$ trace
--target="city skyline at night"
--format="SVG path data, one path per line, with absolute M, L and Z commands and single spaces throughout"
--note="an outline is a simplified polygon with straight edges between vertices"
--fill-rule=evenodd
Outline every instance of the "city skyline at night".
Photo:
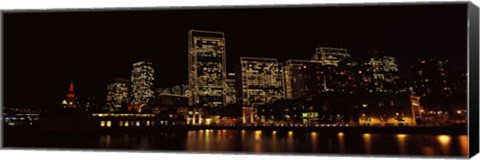
M 170 8 L 163 10 L 146 9 L 142 10 L 67 11 L 8 13 L 2 16 L 5 23 L 4 86 L 3 120 L 5 147 L 39 147 L 179 151 L 317 154 L 377 154 L 455 156 L 468 156 L 471 146 L 468 142 L 472 101 L 466 98 L 475 93 L 469 92 L 475 72 L 468 69 L 468 27 L 467 4 L 449 4 L 330 6 L 294 6 L 226 8 Z
M 38 81 L 45 85 L 34 85 L 24 82 L 17 86 L 6 85 L 6 106 L 23 106 L 28 107 L 39 106 L 46 107 L 56 105 L 63 100 L 57 95 L 64 95 L 69 81 L 74 79 L 77 94 L 84 97 L 98 97 L 97 99 L 105 99 L 107 81 L 115 77 L 130 78 L 131 65 L 140 59 L 148 58 L 153 60 L 155 71 L 154 88 L 164 88 L 188 83 L 187 39 L 186 35 L 190 29 L 199 29 L 225 32 L 227 67 L 227 73 L 234 72 L 235 65 L 239 65 L 239 58 L 243 56 L 271 58 L 276 58 L 285 65 L 288 59 L 311 59 L 317 47 L 339 47 L 347 49 L 353 58 L 366 56 L 368 48 L 375 48 L 383 51 L 385 55 L 397 58 L 400 78 L 411 78 L 410 66 L 419 56 L 428 57 L 446 57 L 453 62 L 452 69 L 458 72 L 466 72 L 461 62 L 467 57 L 461 54 L 450 54 L 454 52 L 465 53 L 466 48 L 463 44 L 465 34 L 459 34 L 465 26 L 462 19 L 454 16 L 463 16 L 462 6 L 409 6 L 411 10 L 421 14 L 404 13 L 399 9 L 402 7 L 388 6 L 384 8 L 368 7 L 325 7 L 321 9 L 305 8 L 298 10 L 294 8 L 270 9 L 270 13 L 261 13 L 254 8 L 249 8 L 229 11 L 219 10 L 224 16 L 241 17 L 263 25 L 232 27 L 246 20 L 233 23 L 228 19 L 221 23 L 212 20 L 181 22 L 183 28 L 172 28 L 167 25 L 157 28 L 158 24 L 151 22 L 152 19 L 164 17 L 169 20 L 192 13 L 207 16 L 217 13 L 209 10 L 170 10 L 174 15 L 164 16 L 164 11 L 123 12 L 119 11 L 99 12 L 92 17 L 92 13 L 72 12 L 59 15 L 52 13 L 30 13 L 11 15 L 17 19 L 39 18 L 52 23 L 43 23 L 38 29 L 49 30 L 58 28 L 69 29 L 79 28 L 74 32 L 63 35 L 52 32 L 31 32 L 20 26 L 15 28 L 16 32 L 6 32 L 6 38 L 16 34 L 6 42 L 5 82 L 8 83 L 13 80 L 20 82 L 29 79 L 25 75 L 46 74 Z M 307 15 L 317 15 L 331 11 L 342 11 L 342 8 L 349 12 L 341 13 L 335 18 L 322 17 L 325 21 L 335 25 L 320 25 L 305 18 L 292 19 L 285 15 L 286 10 L 299 11 L 294 14 L 300 17 Z M 43 90 L 48 86 L 52 92 L 46 94 L 27 97 L 33 101 L 20 100 L 12 89 L 26 89 Z M 19 38 L 30 33 L 47 39 L 40 41 L 36 41 Z M 36 54 L 28 48 L 17 48 L 18 44 L 39 46 L 44 43 L 41 47 L 32 47 L 44 54 Z M 13 64 L 7 59 L 27 55 L 32 58 Z M 357 15 L 346 14 L 358 11 L 369 18 L 361 18 L 363 22 L 354 19 Z M 97 27 L 85 26 L 86 22 L 83 18 L 99 22 Z M 8 29 L 16 24 L 25 26 L 24 22 L 13 20 L 4 27 Z M 138 23 L 148 27 L 141 30 L 134 28 L 126 29 L 134 23 Z M 13 66 L 20 72 L 31 73 L 24 75 L 19 75 L 9 71 Z M 447 8 L 452 10 L 449 16 L 442 16 L 441 10 Z M 61 73 L 62 65 L 69 68 L 73 71 L 69 73 Z M 67 22 L 55 26 L 53 20 L 63 19 Z M 287 32 L 281 30 L 292 27 L 303 29 Z M 72 43 L 61 42 L 59 38 L 71 39 Z M 120 42 L 118 37 L 123 35 L 130 38 Z M 437 39 L 437 34 L 445 35 L 445 38 Z M 109 17 L 108 23 L 99 21 Z M 8 13 L 4 20 L 10 22 Z M 290 20 L 288 24 L 280 25 L 286 20 Z M 386 14 L 373 14 L 381 11 Z M 27 67 L 31 65 L 39 66 L 34 68 Z M 50 44 L 59 44 L 54 46 L 47 45 L 46 42 Z M 442 45 L 447 39 L 449 44 Z M 266 22 L 259 21 L 266 17 Z M 139 42 L 130 41 L 137 38 Z M 357 22 L 364 25 L 353 25 Z M 293 23 L 306 24 L 300 26 Z M 47 95 L 54 98 L 46 99 Z M 416 35 L 416 38 L 407 37 Z M 154 37 L 165 37 L 159 39 Z M 63 54 L 52 54 L 60 52 Z

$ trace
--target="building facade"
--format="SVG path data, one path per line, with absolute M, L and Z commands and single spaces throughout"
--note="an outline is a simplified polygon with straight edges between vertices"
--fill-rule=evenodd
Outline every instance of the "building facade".
M 107 85 L 107 87 L 106 106 L 107 106 L 106 110 L 109 111 L 119 111 L 123 108 L 125 108 L 128 102 L 129 94 L 129 80 L 127 79 L 121 78 L 117 78 L 113 80 Z
M 133 69 L 131 75 L 131 82 L 130 105 L 134 108 L 142 108 L 139 106 L 147 105 L 149 102 L 154 96 L 153 84 L 154 80 L 154 69 L 152 65 L 152 62 L 146 61 L 141 61 L 133 64 Z
M 340 48 L 333 48 L 325 47 L 321 47 L 316 49 L 316 53 L 312 56 L 312 60 L 317 61 L 318 61 L 324 65 L 327 65 L 338 66 L 340 62 L 349 58 L 350 58 L 350 56 L 347 51 L 346 49 Z
M 240 57 L 241 73 L 242 95 L 242 102 L 243 106 L 254 106 L 261 105 L 269 103 L 285 98 L 284 80 L 283 65 L 277 61 L 277 59 L 268 58 Z
M 226 97 L 225 95 L 227 86 L 226 85 L 226 63 L 225 40 L 223 32 L 215 32 L 205 31 L 191 30 L 188 35 L 189 36 L 188 41 L 189 75 L 188 73 L 189 81 L 189 92 L 188 96 L 190 105 L 195 105 L 199 104 L 205 107 L 212 107 L 212 108 L 225 106 L 226 102 Z
M 377 93 L 394 93 L 398 92 L 397 83 L 398 78 L 399 80 L 398 71 L 398 66 L 394 57 L 384 56 L 380 56 L 378 57 L 372 57 L 362 60 L 360 65 L 357 69 L 360 77 L 360 84 L 365 90 L 363 91 L 370 93 L 376 92 Z
M 328 90 L 327 85 L 327 79 L 330 80 L 330 78 L 327 78 L 326 73 L 323 69 L 322 64 L 318 61 L 298 60 L 288 60 L 284 69 L 285 75 L 285 90 L 287 99 L 297 99 L 308 95 L 317 94 Z
M 448 60 L 444 58 L 421 58 L 416 61 L 412 66 L 413 78 L 413 87 L 414 93 L 422 98 L 421 105 L 428 108 L 436 110 L 448 110 L 449 99 L 451 99 L 452 91 L 449 74 Z
M 226 93 L 226 105 L 232 104 L 236 104 L 237 102 L 237 78 L 235 73 L 228 73 L 226 81 L 227 86 Z

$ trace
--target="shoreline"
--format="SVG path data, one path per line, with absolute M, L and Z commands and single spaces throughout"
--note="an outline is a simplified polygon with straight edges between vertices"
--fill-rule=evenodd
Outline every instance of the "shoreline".
M 167 132 L 182 132 L 192 130 L 226 130 L 265 131 L 269 132 L 273 131 L 284 132 L 292 131 L 297 132 L 307 132 L 330 133 L 335 133 L 339 132 L 359 134 L 363 133 L 382 134 L 440 134 L 463 135 L 467 135 L 467 125 L 450 125 L 448 126 L 400 126 L 402 127 L 394 126 L 386 126 L 378 127 L 372 126 L 366 127 L 362 126 L 340 127 L 283 127 L 261 126 L 157 126 L 148 128 L 146 127 L 113 128 L 78 128 L 74 129 L 70 128 L 69 129 L 53 128 L 43 128 L 28 126 L 17 126 L 13 127 L 9 126 L 4 126 L 4 134 L 13 133 L 29 132 L 46 133 L 62 133 L 66 134 L 73 133 L 93 133 L 91 132 L 100 133 L 144 133 Z

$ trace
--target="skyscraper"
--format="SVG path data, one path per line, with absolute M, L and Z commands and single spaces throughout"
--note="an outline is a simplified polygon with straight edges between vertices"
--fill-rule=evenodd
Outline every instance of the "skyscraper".
M 107 85 L 107 91 L 106 102 L 107 106 L 106 110 L 111 111 L 117 111 L 121 110 L 122 107 L 126 107 L 128 100 L 129 83 L 128 79 L 121 78 L 117 78 L 113 80 L 112 81 L 112 82 Z
M 135 108 L 141 108 L 141 106 L 148 104 L 148 103 L 154 95 L 153 87 L 154 77 L 154 69 L 152 65 L 152 62 L 146 61 L 141 61 L 133 64 L 133 69 L 131 75 L 131 92 L 130 97 L 131 99 L 130 104 Z
M 285 71 L 285 83 L 286 99 L 294 99 L 301 98 L 305 96 L 322 92 L 327 90 L 327 78 L 322 71 L 323 66 L 319 61 L 299 60 L 288 60 L 284 69 Z
M 347 51 L 346 49 L 340 48 L 333 48 L 325 47 L 321 47 L 316 49 L 316 53 L 312 56 L 312 60 L 318 61 L 324 65 L 326 66 L 329 65 L 338 66 L 340 62 L 349 58 L 350 58 L 350 56 Z
M 367 92 L 371 93 L 375 92 L 388 93 L 394 93 L 398 91 L 396 84 L 399 78 L 398 73 L 398 67 L 394 57 L 384 56 L 378 56 L 365 59 L 360 63 L 360 67 L 358 71 L 361 80 L 360 84 Z
M 189 92 L 188 96 L 190 105 L 196 105 L 198 104 L 205 107 L 223 107 L 226 103 L 226 63 L 225 40 L 223 32 L 217 32 L 205 31 L 191 30 L 188 35 L 188 39 L 189 75 L 188 73 L 189 81 Z
M 448 101 L 451 97 L 452 91 L 451 86 L 449 80 L 449 73 L 448 60 L 444 58 L 420 58 L 412 65 L 413 77 L 414 82 L 413 87 L 415 94 L 421 97 L 421 105 L 428 108 L 433 109 L 440 109 L 445 110 L 447 109 Z
M 236 74 L 234 73 L 228 73 L 226 81 L 227 85 L 226 94 L 226 104 L 233 104 L 237 103 L 237 94 L 236 79 Z
M 278 59 L 267 58 L 241 57 L 240 61 L 241 69 L 242 98 L 243 104 L 245 106 L 253 107 L 264 104 L 271 103 L 277 100 L 284 99 L 285 97 L 283 65 L 276 60 Z

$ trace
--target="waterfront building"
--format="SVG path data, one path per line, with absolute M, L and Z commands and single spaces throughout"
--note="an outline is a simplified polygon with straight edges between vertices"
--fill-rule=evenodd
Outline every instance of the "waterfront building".
M 259 120 L 260 123 L 280 126 L 296 126 L 300 125 L 305 126 L 388 126 L 416 125 L 417 114 L 422 110 L 418 103 L 420 98 L 417 96 L 406 94 L 380 93 L 357 95 L 338 93 L 325 93 L 299 99 L 291 100 L 282 100 L 269 104 L 258 106 Z
M 447 111 L 449 106 L 452 93 L 452 91 L 449 74 L 449 61 L 444 58 L 420 58 L 412 65 L 413 79 L 413 87 L 414 93 L 422 98 L 421 105 L 429 109 L 437 111 Z
M 227 86 L 226 93 L 226 103 L 227 105 L 232 104 L 236 104 L 237 102 L 237 78 L 235 73 L 228 73 L 226 81 L 226 88 Z
M 226 103 L 226 98 L 225 94 L 227 89 L 226 82 L 226 63 L 225 40 L 223 32 L 214 32 L 208 31 L 190 30 L 188 36 L 188 57 L 189 65 L 188 69 L 189 89 L 189 105 L 195 105 L 200 104 L 201 106 L 214 108 L 217 107 L 223 107 Z
M 379 93 L 398 93 L 397 80 L 399 79 L 398 72 L 398 67 L 396 61 L 394 57 L 384 56 L 379 56 L 377 57 L 370 57 L 361 62 L 358 72 L 361 77 L 360 85 L 366 90 L 363 91 L 370 93 L 376 92 Z
M 241 57 L 240 61 L 241 65 L 241 73 L 242 95 L 243 106 L 254 106 L 261 105 L 269 103 L 285 98 L 284 86 L 284 82 L 283 65 L 276 60 L 278 59 L 267 58 L 245 57 Z
M 131 87 L 130 100 L 130 104 L 129 108 L 132 109 L 132 108 L 139 112 L 141 111 L 142 106 L 147 105 L 154 96 L 153 86 L 154 78 L 154 69 L 152 65 L 152 62 L 146 61 L 141 61 L 133 64 L 133 69 L 131 73 Z
M 294 99 L 301 98 L 306 96 L 318 94 L 328 92 L 338 92 L 345 91 L 343 84 L 346 80 L 340 71 L 341 67 L 340 66 L 324 65 L 319 61 L 309 60 L 287 60 L 285 68 L 285 83 L 286 99 Z
M 128 79 L 120 78 L 115 78 L 107 85 L 106 108 L 107 111 L 119 111 L 123 109 L 121 108 L 126 108 L 127 102 L 128 104 L 129 92 L 129 81 Z

